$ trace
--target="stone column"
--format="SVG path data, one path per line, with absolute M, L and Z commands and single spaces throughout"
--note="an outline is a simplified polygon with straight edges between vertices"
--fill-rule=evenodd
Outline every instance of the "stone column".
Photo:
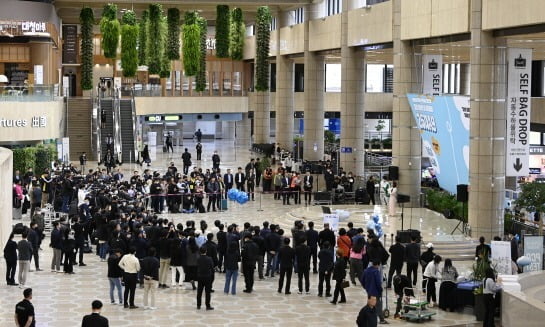
M 488 242 L 495 236 L 503 236 L 504 212 L 505 166 L 506 109 L 506 83 L 507 65 L 505 40 L 501 39 L 496 40 L 491 31 L 482 31 L 482 0 L 471 0 L 471 17 L 470 21 L 471 39 L 470 59 L 471 63 L 471 95 L 470 106 L 471 110 L 470 131 L 469 172 L 470 191 L 469 200 L 469 224 L 474 238 L 484 236 Z
M 404 0 L 393 0 L 393 43 L 394 65 L 393 96 L 393 112 L 392 135 L 393 144 L 392 151 L 392 166 L 399 166 L 399 176 L 398 185 L 399 193 L 405 194 L 410 196 L 412 206 L 419 206 L 421 171 L 421 137 L 409 105 L 406 94 L 410 92 L 421 93 L 420 84 L 421 78 L 415 62 L 421 57 L 416 58 L 414 51 L 409 41 L 401 41 L 401 2 Z
M 251 121 L 248 117 L 248 113 L 242 113 L 242 120 L 238 121 L 235 122 L 235 139 L 237 144 L 242 145 L 250 145 L 251 140 L 250 136 L 251 130 Z
M 264 92 L 255 92 L 255 96 L 254 123 L 254 143 L 262 144 L 263 143 L 270 143 L 270 91 L 266 91 Z
M 357 176 L 364 176 L 364 161 L 365 157 L 364 144 L 364 110 L 363 105 L 365 69 L 363 52 L 355 48 L 348 47 L 348 10 L 355 6 L 354 1 L 346 0 L 343 3 L 343 8 L 341 25 L 341 131 L 340 146 L 353 149 L 351 153 L 340 153 L 340 165 L 345 171 L 350 172 Z
M 304 135 L 303 158 L 310 161 L 322 160 L 324 156 L 324 130 L 323 126 L 324 116 L 325 69 L 325 65 L 324 58 L 309 50 L 309 20 L 318 18 L 321 12 L 320 8 L 316 5 L 309 5 L 305 7 L 305 15 L 304 70 Z

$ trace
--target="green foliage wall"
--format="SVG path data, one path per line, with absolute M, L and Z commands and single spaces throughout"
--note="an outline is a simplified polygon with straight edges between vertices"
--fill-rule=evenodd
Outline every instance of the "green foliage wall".
M 138 61 L 139 65 L 148 65 L 148 35 L 149 15 L 149 11 L 145 10 L 142 15 L 142 17 L 139 23 L 139 28 L 138 51 Z
M 57 156 L 56 146 L 52 145 L 41 145 L 34 147 L 28 147 L 12 149 L 13 153 L 13 170 L 18 170 L 23 174 L 29 168 L 33 168 L 36 175 L 42 174 L 46 168 L 49 168 L 52 161 L 56 160 Z
M 138 56 L 137 45 L 139 28 L 136 24 L 136 16 L 134 12 L 129 10 L 125 12 L 122 18 L 122 27 L 121 36 L 122 34 L 121 43 L 121 64 L 123 71 L 123 76 L 128 77 L 133 77 L 136 75 L 138 64 Z
M 165 36 L 162 24 L 163 18 L 163 10 L 161 4 L 151 4 L 149 7 L 149 17 L 150 17 L 148 29 L 148 42 L 149 56 L 148 69 L 150 74 L 160 74 L 161 70 L 161 62 L 163 57 L 164 45 L 164 40 Z
M 183 53 L 183 59 L 184 71 L 186 76 L 195 76 L 199 71 L 201 59 L 201 51 L 200 47 L 201 39 L 201 29 L 197 21 L 199 16 L 194 12 L 188 13 L 185 14 L 184 24 L 182 30 L 183 41 L 182 45 Z
M 81 86 L 83 90 L 89 90 L 93 88 L 93 31 L 94 17 L 92 9 L 88 7 L 84 7 L 80 12 L 81 34 L 81 67 L 82 71 Z
M 218 5 L 216 9 L 217 13 L 216 22 L 216 31 L 215 35 L 216 43 L 216 56 L 219 58 L 229 58 L 230 29 L 230 15 L 229 6 L 225 5 Z
M 105 57 L 115 59 L 117 55 L 117 50 L 119 42 L 120 28 L 120 24 L 116 17 L 117 13 L 117 5 L 113 4 L 108 4 L 104 6 L 103 14 L 100 23 L 100 28 L 102 36 L 102 47 Z
M 167 56 L 169 60 L 176 60 L 180 59 L 180 11 L 176 8 L 169 8 L 167 12 L 168 31 L 167 38 Z
M 160 73 L 159 71 L 160 78 L 166 78 L 170 77 L 170 67 L 171 69 L 170 60 L 166 47 L 163 47 L 163 51 L 161 60 L 160 65 Z M 168 27 L 167 18 L 168 17 L 163 17 L 161 24 L 161 33 L 162 35 L 166 35 Z
M 269 73 L 270 69 L 269 64 L 269 58 L 270 27 L 271 17 L 269 7 L 265 6 L 260 6 L 257 11 L 256 24 L 256 55 L 255 64 L 256 74 L 255 91 L 267 91 L 269 88 Z
M 245 27 L 242 10 L 239 8 L 234 8 L 231 14 L 230 39 L 229 50 L 231 59 L 236 60 L 242 60 L 244 51 Z
M 197 19 L 197 23 L 200 29 L 200 57 L 199 68 L 196 77 L 196 91 L 201 92 L 205 91 L 206 87 L 206 59 L 207 51 L 206 47 L 207 31 L 207 23 L 206 19 L 200 17 Z

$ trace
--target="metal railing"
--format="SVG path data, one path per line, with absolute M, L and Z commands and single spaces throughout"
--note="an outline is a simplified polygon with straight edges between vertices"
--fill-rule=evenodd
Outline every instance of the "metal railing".
M 96 114 L 93 115 L 92 120 L 92 131 L 94 131 L 93 135 L 94 134 L 96 138 L 95 142 L 91 143 L 97 148 L 93 149 L 97 155 L 96 160 L 100 162 L 102 159 L 102 151 L 101 144 L 102 140 L 101 135 L 101 109 L 100 92 L 96 92 L 95 96 L 91 92 L 91 96 L 93 103 L 93 110 Z
M 58 83 L 53 85 L 46 85 L 24 86 L 0 86 L 0 101 L 17 101 L 24 102 L 53 101 L 58 100 L 59 96 L 59 87 Z

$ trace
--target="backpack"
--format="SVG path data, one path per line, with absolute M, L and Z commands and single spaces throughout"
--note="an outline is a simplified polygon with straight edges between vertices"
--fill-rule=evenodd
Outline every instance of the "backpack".
M 360 253 L 364 248 L 364 242 L 363 238 L 358 238 L 352 249 L 353 252 L 356 253 Z

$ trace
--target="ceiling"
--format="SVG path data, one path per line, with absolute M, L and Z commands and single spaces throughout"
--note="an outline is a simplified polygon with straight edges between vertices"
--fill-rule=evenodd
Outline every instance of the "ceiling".
M 97 19 L 101 18 L 103 6 L 108 3 L 116 3 L 119 11 L 130 9 L 134 10 L 139 18 L 143 10 L 147 9 L 150 3 L 161 3 L 165 12 L 169 8 L 176 7 L 182 11 L 182 18 L 184 11 L 195 10 L 199 11 L 201 15 L 209 20 L 209 24 L 213 25 L 216 15 L 216 7 L 219 3 L 228 5 L 232 8 L 238 7 L 243 10 L 246 22 L 252 22 L 255 18 L 255 14 L 259 6 L 268 5 L 273 14 L 279 11 L 286 11 L 293 10 L 305 5 L 313 2 L 313 0 L 274 0 L 268 1 L 260 0 L 256 1 L 248 0 L 237 0 L 233 1 L 219 0 L 211 1 L 213 0 L 111 0 L 107 1 L 77 0 L 55 0 L 54 4 L 57 10 L 58 16 L 62 19 L 64 23 L 74 24 L 79 22 L 79 16 L 81 9 L 85 6 L 91 7 L 94 11 L 95 17 Z

